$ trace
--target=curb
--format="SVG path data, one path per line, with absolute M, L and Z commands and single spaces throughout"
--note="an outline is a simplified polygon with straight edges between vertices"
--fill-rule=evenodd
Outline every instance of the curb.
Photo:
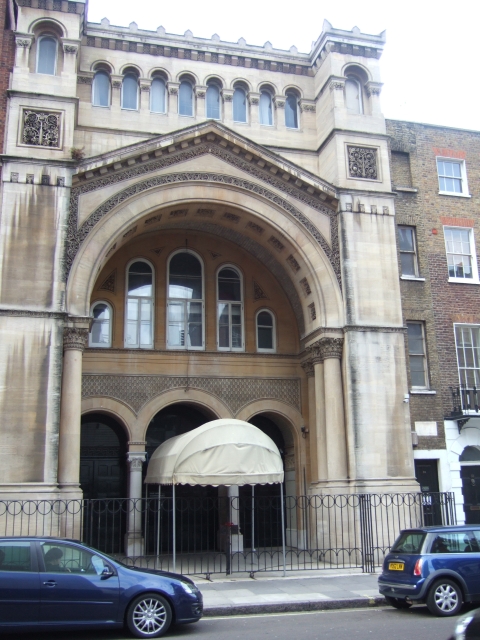
M 334 600 L 272 603 L 251 604 L 226 606 L 213 606 L 204 608 L 203 615 L 205 617 L 251 615 L 268 613 L 302 612 L 332 610 L 356 608 L 365 608 L 382 606 L 386 604 L 385 598 L 381 596 L 366 598 L 349 598 Z

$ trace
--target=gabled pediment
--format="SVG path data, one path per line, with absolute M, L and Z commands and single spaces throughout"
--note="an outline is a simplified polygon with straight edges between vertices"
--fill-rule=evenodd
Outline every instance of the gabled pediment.
M 301 201 L 322 204 L 331 212 L 336 210 L 338 202 L 338 194 L 332 185 L 264 147 L 234 132 L 224 125 L 213 121 L 203 123 L 165 135 L 159 136 L 103 154 L 83 160 L 78 166 L 78 171 L 73 180 L 73 187 L 83 185 L 87 182 L 120 182 L 136 175 L 140 177 L 152 171 L 152 164 L 161 159 L 164 168 L 168 168 L 170 158 L 178 164 L 178 155 L 182 154 L 186 158 L 211 153 L 222 157 L 227 162 L 239 165 L 250 174 L 254 173 L 260 179 Z

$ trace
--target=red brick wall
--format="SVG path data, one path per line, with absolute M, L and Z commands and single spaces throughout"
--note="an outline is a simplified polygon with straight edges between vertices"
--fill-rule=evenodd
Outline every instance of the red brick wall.
M 14 26 L 8 23 L 8 8 L 9 0 L 0 0 L 0 24 L 1 28 L 0 33 L 0 148 L 3 153 L 4 144 L 5 124 L 7 100 L 7 92 L 9 81 L 9 75 L 13 67 L 15 50 L 13 30 Z

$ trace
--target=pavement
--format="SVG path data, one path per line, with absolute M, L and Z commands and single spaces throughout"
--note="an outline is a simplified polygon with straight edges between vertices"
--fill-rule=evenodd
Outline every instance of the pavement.
M 213 573 L 210 581 L 200 576 L 191 576 L 204 596 L 204 616 L 222 616 L 334 609 L 371 607 L 384 605 L 385 601 L 378 591 L 377 582 L 378 574 L 366 574 L 351 570 L 327 570 L 288 572 L 285 578 L 277 573 L 256 573 L 254 579 L 245 574 L 235 574 L 229 577 Z

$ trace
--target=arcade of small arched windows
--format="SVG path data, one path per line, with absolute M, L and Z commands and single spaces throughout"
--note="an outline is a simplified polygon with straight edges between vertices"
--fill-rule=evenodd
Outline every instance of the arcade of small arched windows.
M 199 255 L 191 250 L 180 249 L 169 256 L 167 264 L 167 287 L 164 313 L 158 310 L 155 315 L 155 266 L 144 258 L 134 258 L 128 262 L 125 275 L 124 338 L 124 347 L 131 349 L 154 349 L 155 322 L 165 323 L 166 349 L 185 350 L 206 350 L 206 299 L 204 265 Z M 251 323 L 254 331 L 256 351 L 260 353 L 275 353 L 277 345 L 276 317 L 271 309 L 263 307 L 256 310 L 253 318 L 245 318 L 244 294 L 244 278 L 241 270 L 235 264 L 224 264 L 216 270 L 215 278 L 216 300 L 216 350 L 221 351 L 245 351 L 245 341 L 246 323 Z M 114 308 L 109 300 L 96 299 L 91 306 L 92 326 L 89 339 L 89 347 L 112 348 L 112 336 Z M 107 279 L 103 288 L 108 290 L 114 285 Z

